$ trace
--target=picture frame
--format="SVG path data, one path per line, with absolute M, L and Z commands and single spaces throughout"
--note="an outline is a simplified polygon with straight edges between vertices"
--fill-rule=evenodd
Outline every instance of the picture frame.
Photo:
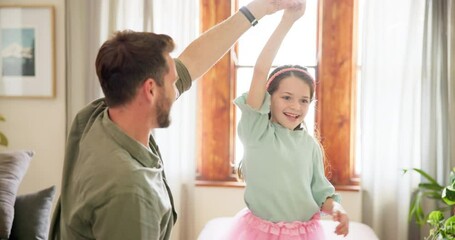
M 54 6 L 50 5 L 0 5 L 0 97 L 18 97 L 51 98 L 55 97 L 56 92 L 55 81 L 55 28 L 54 24 L 55 12 Z

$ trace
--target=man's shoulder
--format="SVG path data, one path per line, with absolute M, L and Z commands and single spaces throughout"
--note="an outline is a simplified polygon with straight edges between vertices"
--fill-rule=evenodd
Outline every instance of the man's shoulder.
M 92 118 L 97 116 L 103 112 L 107 107 L 107 105 L 103 97 L 99 99 L 95 100 L 89 104 L 87 105 L 78 112 L 75 118 L 75 120 L 82 121 L 87 121 Z
M 75 144 L 71 141 L 74 141 L 78 142 L 83 135 L 91 128 L 96 118 L 102 114 L 105 109 L 108 109 L 103 97 L 94 101 L 86 106 L 77 113 L 73 120 L 69 134 L 69 141 L 73 143 L 70 144 Z

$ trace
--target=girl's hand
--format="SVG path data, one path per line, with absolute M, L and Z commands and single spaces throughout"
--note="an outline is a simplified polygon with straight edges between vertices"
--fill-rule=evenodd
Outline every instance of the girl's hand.
M 324 212 L 332 215 L 333 220 L 339 222 L 334 232 L 338 235 L 342 235 L 346 236 L 349 232 L 349 219 L 346 212 L 342 206 L 338 203 L 334 201 L 331 197 L 328 197 L 320 209 Z
M 289 20 L 293 22 L 297 21 L 298 19 L 304 15 L 306 8 L 306 2 L 307 1 L 303 0 L 296 5 L 295 6 L 288 8 L 284 10 L 284 13 L 282 18 L 285 19 Z
M 257 14 L 261 16 L 273 14 L 274 13 L 281 10 L 290 8 L 294 8 L 300 5 L 306 1 L 304 0 L 254 0 L 248 4 L 248 9 L 257 17 L 259 17 L 254 14 Z M 257 13 L 252 10 L 252 9 L 256 9 Z
M 349 232 L 349 220 L 347 215 L 344 211 L 340 210 L 334 210 L 332 216 L 334 221 L 338 221 L 339 223 L 336 228 L 335 231 L 336 234 L 346 236 Z

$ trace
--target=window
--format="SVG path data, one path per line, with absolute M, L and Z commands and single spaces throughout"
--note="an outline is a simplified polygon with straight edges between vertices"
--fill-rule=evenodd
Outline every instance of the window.
M 278 66 L 286 64 L 297 64 L 307 67 L 311 75 L 315 78 L 316 62 L 316 49 L 317 17 L 317 0 L 307 0 L 306 13 L 303 18 L 296 22 L 284 40 L 276 57 L 273 62 Z M 237 61 L 235 64 L 236 70 L 236 97 L 248 91 L 252 77 L 253 68 L 259 54 L 280 20 L 282 15 L 281 13 L 277 13 L 260 20 L 261 24 L 258 24 L 242 36 L 238 42 Z M 306 125 L 310 133 L 313 133 L 315 120 L 314 109 L 315 104 L 311 103 L 309 111 L 305 119 Z M 243 148 L 236 134 L 235 149 L 235 163 L 237 166 L 243 155 Z M 239 6 L 247 5 L 250 0 L 239 0 Z M 240 114 L 236 114 L 236 122 L 234 126 L 236 127 L 240 118 Z M 235 111 L 239 111 L 236 107 Z
M 335 0 L 309 0 L 306 15 L 303 22 L 312 16 L 317 20 L 313 30 L 315 50 L 303 50 L 311 53 L 302 53 L 307 59 L 290 60 L 282 63 L 296 63 L 312 68 L 318 84 L 316 94 L 318 99 L 315 112 L 315 124 L 326 153 L 327 159 L 331 167 L 329 179 L 340 190 L 358 189 L 358 184 L 354 161 L 355 151 L 354 145 L 355 133 L 355 107 L 356 93 L 355 89 L 356 71 L 356 38 L 355 34 L 356 12 L 356 0 L 341 1 Z M 198 185 L 240 185 L 236 180 L 233 169 L 236 152 L 236 116 L 235 107 L 232 102 L 238 92 L 246 91 L 240 85 L 243 79 L 249 84 L 251 74 L 249 72 L 265 42 L 276 24 L 272 23 L 269 28 L 270 32 L 264 34 L 263 42 L 257 44 L 258 48 L 257 52 L 252 54 L 252 59 L 248 59 L 248 55 L 243 58 L 241 44 L 220 60 L 200 81 L 198 92 L 199 96 L 198 131 L 198 167 L 197 171 Z M 233 14 L 230 9 L 238 9 L 238 5 L 244 5 L 243 0 L 238 4 L 236 0 L 228 1 L 217 1 L 201 0 L 201 28 L 202 32 Z M 266 25 L 273 16 L 261 19 L 260 24 Z M 311 39 L 302 40 L 302 46 L 311 46 Z M 290 33 L 285 42 L 299 37 Z M 247 38 L 247 34 L 254 34 L 254 29 L 250 29 L 242 39 Z M 292 31 L 299 28 L 297 22 Z M 236 56 L 238 51 L 239 58 L 237 62 Z M 307 121 L 312 116 L 307 116 Z

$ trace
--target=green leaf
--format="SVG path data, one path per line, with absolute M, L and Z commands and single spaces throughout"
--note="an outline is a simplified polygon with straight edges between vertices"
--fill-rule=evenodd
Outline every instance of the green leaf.
M 428 183 L 420 183 L 419 186 L 420 189 L 431 190 L 441 191 L 444 188 L 438 184 Z
M 437 226 L 441 223 L 444 218 L 444 216 L 442 212 L 440 211 L 433 211 L 428 215 L 428 219 L 427 222 L 432 226 Z
M 422 192 L 417 192 L 417 193 L 411 202 L 408 216 L 408 220 L 411 221 L 413 216 L 417 224 L 421 225 L 425 224 L 425 216 L 422 209 L 421 202 L 421 201 L 423 194 Z
M 416 197 L 412 198 L 409 209 L 408 217 L 408 221 L 411 221 L 413 216 L 415 215 L 416 208 L 418 207 L 417 201 L 418 201 L 417 199 L 419 198 L 419 194 L 422 194 L 419 192 L 414 196 Z
M 429 174 L 422 170 L 417 168 L 413 168 L 410 170 L 413 170 L 417 172 L 431 183 L 438 186 L 442 189 L 443 187 L 440 185 L 439 184 L 436 180 L 429 175 Z
M 454 205 L 455 203 L 455 189 L 454 189 L 450 186 L 445 188 L 444 188 L 442 192 L 442 198 L 446 204 L 450 205 Z
M 418 205 L 419 206 L 417 206 L 415 215 L 416 217 L 416 221 L 418 224 L 423 225 L 425 222 L 425 215 L 422 208 L 420 201 Z
M 8 146 L 8 141 L 6 137 L 3 133 L 0 132 L 0 145 L 7 146 Z
M 0 121 L 5 121 L 5 119 L 1 114 L 0 117 Z
M 424 196 L 429 198 L 432 199 L 443 200 L 441 199 L 442 191 L 431 191 L 429 192 L 424 192 Z
M 455 236 L 455 216 L 453 216 L 451 217 L 446 220 L 445 219 L 444 227 L 445 233 L 452 236 Z

